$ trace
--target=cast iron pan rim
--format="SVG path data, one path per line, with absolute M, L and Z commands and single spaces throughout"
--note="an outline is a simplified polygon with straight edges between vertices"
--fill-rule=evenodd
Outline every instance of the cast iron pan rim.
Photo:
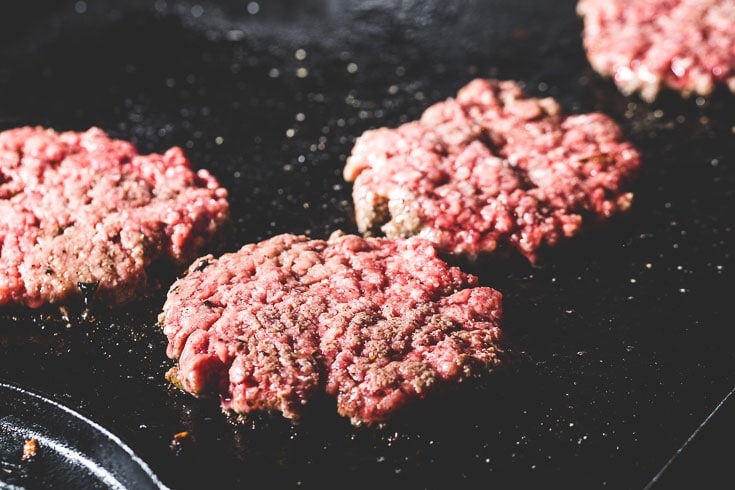
M 4 420 L 9 421 L 12 428 L 28 434 L 40 434 L 67 450 L 62 455 L 70 466 L 82 462 L 93 465 L 93 471 L 105 476 L 104 482 L 114 488 L 155 488 L 165 490 L 169 489 L 158 478 L 144 461 L 126 444 L 117 436 L 94 421 L 56 401 L 49 396 L 16 384 L 12 384 L 0 378 L 0 423 Z M 66 469 L 63 464 L 57 470 L 63 473 Z M 0 481 L 1 488 L 4 481 Z

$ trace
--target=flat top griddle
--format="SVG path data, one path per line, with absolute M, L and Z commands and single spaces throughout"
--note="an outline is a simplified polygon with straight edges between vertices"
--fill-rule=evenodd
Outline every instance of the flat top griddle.
M 518 80 L 531 94 L 555 96 L 568 112 L 600 110 L 615 118 L 645 156 L 632 212 L 546 253 L 535 267 L 520 259 L 485 259 L 461 266 L 504 294 L 505 329 L 522 360 L 507 372 L 432 401 L 380 428 L 354 428 L 326 402 L 299 425 L 263 417 L 238 426 L 223 418 L 217 400 L 197 400 L 168 385 L 163 375 L 173 363 L 165 357 L 165 339 L 155 323 L 166 292 L 114 311 L 0 309 L 0 380 L 40 393 L 94 421 L 119 438 L 171 489 L 220 483 L 233 487 L 265 481 L 286 488 L 319 488 L 328 484 L 417 488 L 615 488 L 654 489 L 735 479 L 722 444 L 735 436 L 732 393 L 735 382 L 735 351 L 731 344 L 735 189 L 735 97 L 722 88 L 708 98 L 685 99 L 666 91 L 652 105 L 622 94 L 590 69 L 581 46 L 581 22 L 574 12 L 575 2 L 495 1 L 422 2 L 290 1 L 247 2 L 104 0 L 17 2 L 0 16 L 0 129 L 32 124 L 79 132 L 94 125 L 151 153 L 179 144 L 197 167 L 209 168 L 230 191 L 235 230 L 223 251 L 288 231 L 325 239 L 334 229 L 355 232 L 349 186 L 340 173 L 355 138 L 367 129 L 416 119 L 429 104 L 451 96 L 474 76 Z M 32 477 L 22 483 L 29 489 L 37 485 Z

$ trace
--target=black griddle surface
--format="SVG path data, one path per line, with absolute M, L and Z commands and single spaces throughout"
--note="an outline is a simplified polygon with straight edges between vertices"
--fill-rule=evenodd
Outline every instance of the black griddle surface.
M 451 96 L 474 76 L 519 80 L 531 94 L 555 96 L 568 112 L 600 110 L 614 117 L 644 156 L 632 212 L 547 253 L 536 267 L 518 259 L 487 259 L 461 266 L 504 294 L 504 328 L 523 360 L 509 372 L 458 390 L 380 428 L 353 428 L 327 403 L 299 425 L 265 417 L 237 426 L 224 419 L 215 400 L 197 400 L 169 386 L 163 375 L 173 363 L 165 357 L 165 338 L 155 323 L 166 293 L 111 312 L 0 309 L 0 378 L 47 393 L 57 401 L 95 420 L 130 446 L 167 486 L 176 489 L 220 483 L 232 488 L 265 481 L 275 488 L 369 487 L 438 488 L 677 488 L 682 482 L 712 489 L 715 481 L 733 483 L 731 450 L 716 447 L 735 436 L 732 391 L 735 384 L 735 350 L 732 343 L 733 221 L 735 182 L 735 104 L 733 95 L 721 89 L 707 99 L 685 99 L 665 91 L 653 105 L 624 95 L 591 71 L 581 46 L 581 25 L 572 2 L 498 1 L 427 2 L 347 1 L 66 1 L 15 2 L 0 14 L 0 130 L 29 124 L 80 131 L 97 125 L 115 137 L 133 141 L 142 152 L 162 152 L 174 144 L 183 147 L 195 166 L 210 169 L 230 191 L 236 233 L 222 248 L 228 250 L 287 231 L 324 239 L 335 229 L 355 232 L 349 186 L 340 173 L 355 138 L 368 128 L 396 125 L 417 118 L 428 105 Z

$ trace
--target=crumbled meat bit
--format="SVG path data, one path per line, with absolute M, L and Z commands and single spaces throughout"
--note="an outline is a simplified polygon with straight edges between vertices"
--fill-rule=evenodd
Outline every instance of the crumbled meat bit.
M 28 462 L 33 461 L 37 456 L 39 451 L 38 442 L 36 438 L 31 438 L 24 443 L 22 452 L 21 461 Z
M 169 446 L 172 451 L 176 454 L 178 454 L 181 452 L 184 445 L 190 438 L 190 433 L 187 431 L 183 431 L 175 434 L 174 435 L 171 442 Z

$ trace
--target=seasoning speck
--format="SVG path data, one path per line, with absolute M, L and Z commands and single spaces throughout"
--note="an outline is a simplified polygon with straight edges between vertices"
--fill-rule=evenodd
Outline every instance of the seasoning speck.
M 246 8 L 248 13 L 252 15 L 254 15 L 258 13 L 260 9 L 260 7 L 258 3 L 253 1 L 248 3 Z

